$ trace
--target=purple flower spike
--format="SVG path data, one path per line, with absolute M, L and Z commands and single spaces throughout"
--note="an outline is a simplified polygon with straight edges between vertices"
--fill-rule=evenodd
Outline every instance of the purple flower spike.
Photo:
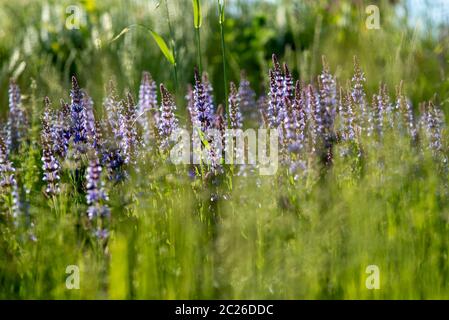
M 96 149 L 99 145 L 99 137 L 97 132 L 97 128 L 94 111 L 93 101 L 91 97 L 85 92 L 83 92 L 83 103 L 85 107 L 86 133 L 87 140 L 90 146 Z
M 323 70 L 318 79 L 319 87 L 319 97 L 322 126 L 324 137 L 325 142 L 328 143 L 332 139 L 333 129 L 333 125 L 336 112 L 336 83 L 334 78 L 330 72 L 329 67 L 326 60 L 323 55 Z
M 291 101 L 293 101 L 294 97 L 294 85 L 292 76 L 290 72 L 286 63 L 285 62 L 283 66 L 284 72 L 284 92 L 286 97 Z
M 256 110 L 257 105 L 255 99 L 256 95 L 252 88 L 251 89 L 250 83 L 244 71 L 242 71 L 240 75 L 240 81 L 238 90 L 238 94 L 240 98 L 240 103 L 242 112 L 247 112 L 253 114 Z
M 364 90 L 364 86 L 366 79 L 364 74 L 359 65 L 358 59 L 354 55 L 354 74 L 351 80 L 352 84 L 351 95 L 353 103 L 356 109 L 354 111 L 358 117 L 358 122 L 362 130 L 366 130 L 369 136 L 372 132 L 370 124 L 373 122 L 372 115 L 367 107 L 366 99 L 366 95 Z
M 215 109 L 214 100 L 213 89 L 212 85 L 209 80 L 209 77 L 207 72 L 203 72 L 202 77 L 202 81 L 207 104 L 208 104 L 211 114 L 214 114 Z
M 19 195 L 17 182 L 15 176 L 15 169 L 13 166 L 12 162 L 9 161 L 9 152 L 5 142 L 2 136 L 0 136 L 0 193 L 4 195 L 9 194 L 12 200 L 12 205 L 8 211 L 12 212 L 12 217 L 14 220 L 20 215 L 21 211 L 21 205 Z
M 189 124 L 192 128 L 195 127 L 199 127 L 199 125 L 197 122 L 197 116 L 195 108 L 194 90 L 191 84 L 188 84 L 187 93 L 185 97 L 185 98 L 187 102 L 187 110 L 189 118 Z
M 312 136 L 312 151 L 315 151 L 319 145 L 324 134 L 323 115 L 321 110 L 321 106 L 313 88 L 310 84 L 307 89 L 307 97 L 308 109 L 311 115 L 311 119 L 313 120 L 311 136 Z
M 70 110 L 71 108 L 72 132 L 73 142 L 75 147 L 76 153 L 76 157 L 78 157 L 86 152 L 87 133 L 86 124 L 86 109 L 84 104 L 83 95 L 78 84 L 78 81 L 74 75 L 72 78 L 72 87 L 70 95 L 71 97 L 71 103 Z
M 302 91 L 301 85 L 299 79 L 295 85 L 295 96 L 293 104 L 293 110 L 295 121 L 296 138 L 300 148 L 302 149 L 305 142 L 306 136 L 306 129 L 307 119 L 305 101 L 305 93 L 303 89 Z
M 71 136 L 70 119 L 70 106 L 61 99 L 60 103 L 62 108 L 57 112 L 55 121 L 54 126 L 54 150 L 55 154 L 59 156 L 59 157 L 64 160 L 67 154 L 70 140 Z
M 139 142 L 137 133 L 136 124 L 136 107 L 133 99 L 131 93 L 127 93 L 127 100 L 121 102 L 120 125 L 120 145 L 124 160 L 125 164 L 133 163 L 136 159 L 137 153 L 138 148 L 137 147 Z
M 92 224 L 96 224 L 96 229 L 94 226 L 94 235 L 101 240 L 108 238 L 108 232 L 106 224 L 110 217 L 110 210 L 106 203 L 108 201 L 108 197 L 104 189 L 104 186 L 101 177 L 102 168 L 99 162 L 99 160 L 95 152 L 89 154 L 89 165 L 86 174 L 86 199 L 88 206 L 87 213 L 88 217 Z
M 106 116 L 108 125 L 116 141 L 118 141 L 121 139 L 120 134 L 120 100 L 117 95 L 115 85 L 112 80 L 109 82 L 108 93 L 104 100 L 103 105 L 105 109 Z
M 397 108 L 402 116 L 405 127 L 406 132 L 411 136 L 412 141 L 416 141 L 417 137 L 417 131 L 414 119 L 412 108 L 409 102 L 405 96 L 403 92 L 403 82 L 401 81 L 398 89 L 397 98 Z
M 195 124 L 199 125 L 202 132 L 206 133 L 211 126 L 213 121 L 213 105 L 210 104 L 210 96 L 207 92 L 207 89 L 203 83 L 202 83 L 197 70 L 195 70 L 195 76 L 194 99 L 194 112 L 196 116 Z
M 282 74 L 280 66 L 276 56 L 273 53 L 272 57 L 274 68 L 270 72 L 270 84 L 269 103 L 268 107 L 267 114 L 269 121 L 270 128 L 278 128 L 281 123 L 283 116 L 285 112 L 284 107 L 284 78 Z

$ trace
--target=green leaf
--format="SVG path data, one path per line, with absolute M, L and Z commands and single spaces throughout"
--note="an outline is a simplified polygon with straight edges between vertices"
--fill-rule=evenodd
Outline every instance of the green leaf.
M 167 60 L 173 65 L 177 64 L 176 63 L 174 56 L 172 52 L 167 45 L 164 39 L 157 33 L 150 28 L 147 27 L 143 25 L 137 24 L 133 24 L 123 29 L 118 35 L 113 38 L 110 42 L 114 42 L 115 41 L 135 27 L 140 27 L 150 32 L 150 33 L 161 51 Z
M 149 30 L 155 41 L 159 47 L 161 51 L 169 62 L 173 65 L 176 63 L 172 52 L 168 47 L 166 43 L 162 37 L 160 35 L 155 32 L 151 30 Z
M 202 18 L 201 9 L 200 0 L 192 0 L 194 16 L 194 27 L 198 29 L 199 28 L 201 27 L 202 22 Z

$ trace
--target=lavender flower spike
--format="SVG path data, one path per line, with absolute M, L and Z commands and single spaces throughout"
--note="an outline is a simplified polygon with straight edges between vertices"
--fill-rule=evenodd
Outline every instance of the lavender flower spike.
M 196 117 L 194 124 L 193 132 L 195 141 L 196 135 L 201 134 L 205 136 L 199 138 L 209 141 L 209 148 L 207 151 L 206 159 L 203 159 L 203 154 L 202 152 L 205 148 L 206 144 L 202 141 L 200 145 L 194 145 L 195 151 L 196 154 L 200 154 L 202 159 L 211 164 L 212 171 L 217 172 L 220 170 L 220 166 L 217 160 L 219 157 L 219 151 L 215 150 L 212 137 L 209 136 L 210 132 L 210 129 L 213 129 L 214 121 L 214 108 L 212 100 L 212 96 L 210 83 L 208 81 L 207 76 L 201 80 L 197 69 L 195 67 L 195 82 L 193 100 L 194 100 L 193 105 L 194 113 Z M 202 133 L 198 132 L 199 129 Z
M 366 80 L 365 76 L 359 65 L 358 59 L 354 55 L 354 74 L 351 80 L 352 84 L 351 95 L 354 105 L 359 108 L 358 110 L 354 110 L 359 117 L 359 123 L 362 128 L 370 128 L 369 123 L 372 122 L 371 115 L 366 105 L 366 95 L 364 89 L 364 84 Z M 369 132 L 368 130 L 368 134 L 372 134 Z
M 83 95 L 78 84 L 78 81 L 74 75 L 72 78 L 72 87 L 70 95 L 71 97 L 71 108 L 72 128 L 72 132 L 73 142 L 76 149 L 77 155 L 86 153 L 86 148 L 85 144 L 87 141 L 86 118 L 86 112 L 83 99 Z
M 214 114 L 215 109 L 214 100 L 213 89 L 212 85 L 209 80 L 209 76 L 207 72 L 203 72 L 202 76 L 202 80 L 205 96 L 211 113 Z
M 148 111 L 157 111 L 157 100 L 156 83 L 152 78 L 150 72 L 143 72 L 141 84 L 139 90 L 139 95 L 138 108 L 139 114 L 144 113 Z
M 131 163 L 135 161 L 137 151 L 138 139 L 136 127 L 136 110 L 134 102 L 131 93 L 127 93 L 127 100 L 121 102 L 122 111 L 120 115 L 120 133 L 121 139 L 120 144 L 124 159 L 125 164 Z
M 303 148 L 306 138 L 306 131 L 307 119 L 305 101 L 305 93 L 301 86 L 300 82 L 298 79 L 295 85 L 295 92 L 293 106 L 292 104 L 294 118 L 295 130 L 298 146 L 301 150 Z
M 195 110 L 194 97 L 194 92 L 193 88 L 191 84 L 188 84 L 187 93 L 185 97 L 185 98 L 187 102 L 187 110 L 190 122 L 188 124 L 192 127 L 199 127 L 199 125 L 197 122 L 197 115 Z
M 427 137 L 429 141 L 429 147 L 434 153 L 436 155 L 443 152 L 442 132 L 442 128 L 443 122 L 441 118 L 442 116 L 439 112 L 438 108 L 434 104 L 433 102 L 429 102 L 424 117 L 424 122 L 426 126 L 426 131 Z
M 269 123 L 271 128 L 278 128 L 281 123 L 283 117 L 284 111 L 284 78 L 282 74 L 280 66 L 276 56 L 273 53 L 272 58 L 274 67 L 273 70 L 270 70 L 270 89 L 268 110 Z
M 255 99 L 256 95 L 255 93 L 250 86 L 250 84 L 244 71 L 242 71 L 240 75 L 240 81 L 238 90 L 238 94 L 240 98 L 241 110 L 247 114 L 251 115 L 252 117 L 257 116 L 256 107 L 257 109 L 257 104 Z
M 243 127 L 242 122 L 242 115 L 240 111 L 240 98 L 238 94 L 237 88 L 233 82 L 231 82 L 230 85 L 230 92 L 228 100 L 229 104 L 230 112 L 230 120 L 231 128 L 234 129 L 240 129 Z
M 344 140 L 347 141 L 355 141 L 356 137 L 355 117 L 353 107 L 353 102 L 352 97 L 349 92 L 344 96 L 343 92 L 341 92 L 341 99 L 343 100 L 344 112 L 344 119 L 343 123 L 344 127 Z
M 213 107 L 210 103 L 209 95 L 207 94 L 206 89 L 200 78 L 197 70 L 195 70 L 195 75 L 194 98 L 194 112 L 196 116 L 196 122 L 200 127 L 201 130 L 204 134 L 212 126 L 213 120 Z
M 224 115 L 223 116 L 224 110 L 223 105 L 219 104 L 221 105 L 218 105 L 216 113 L 214 119 L 214 128 L 218 130 L 220 133 L 222 139 L 221 140 L 221 146 L 225 146 L 226 125 L 226 123 Z
M 306 90 L 307 98 L 308 109 L 311 115 L 312 125 L 311 135 L 311 139 L 312 151 L 315 152 L 321 145 L 322 139 L 324 134 L 323 117 L 319 100 L 316 95 L 313 86 L 309 84 Z
M 91 97 L 85 92 L 83 90 L 83 103 L 85 107 L 86 133 L 87 140 L 90 146 L 94 148 L 96 148 L 99 146 L 99 142 L 95 117 L 94 110 L 93 101 Z
M 108 94 L 104 100 L 103 105 L 104 107 L 108 125 L 113 134 L 113 135 L 117 142 L 121 139 L 120 134 L 120 102 L 116 92 L 115 84 L 111 79 L 107 90 Z
M 156 126 L 159 119 L 156 84 L 152 78 L 150 72 L 143 72 L 141 83 L 139 91 L 139 98 L 137 108 L 138 120 L 143 129 L 143 139 L 146 146 L 150 147 L 156 138 L 155 136 Z
M 286 97 L 291 101 L 293 101 L 294 97 L 294 85 L 292 76 L 290 72 L 286 63 L 283 64 L 284 74 L 284 92 Z
M 397 97 L 398 95 L 397 102 L 397 107 L 402 115 L 403 117 L 403 121 L 406 127 L 405 129 L 410 136 L 412 140 L 412 141 L 416 141 L 417 137 L 417 130 L 414 122 L 414 118 L 412 108 L 410 105 L 409 101 L 407 99 L 404 95 L 403 90 L 403 81 L 401 81 L 398 90 Z
M 9 87 L 9 114 L 7 124 L 7 146 L 10 151 L 17 150 L 22 139 L 25 138 L 27 123 L 25 112 L 21 104 L 21 95 L 20 90 L 18 86 L 13 79 L 12 81 L 11 79 Z
M 60 101 L 61 107 L 56 116 L 54 127 L 55 134 L 54 137 L 54 144 L 53 146 L 55 154 L 59 156 L 63 160 L 66 156 L 68 151 L 69 143 L 71 137 L 70 118 L 70 106 L 61 99 Z
M 101 180 L 101 174 L 102 168 L 100 165 L 99 160 L 95 152 L 93 152 L 88 156 L 90 157 L 86 175 L 86 199 L 88 206 L 87 214 L 91 223 L 96 223 L 95 234 L 99 239 L 106 239 L 108 236 L 108 232 L 106 223 L 110 216 L 110 209 L 105 203 L 108 199 L 108 198 Z
M 276 80 L 274 71 L 270 69 L 269 71 L 270 85 L 268 106 L 267 105 L 266 115 L 268 122 L 268 126 L 271 128 L 277 128 L 278 124 L 278 112 L 279 114 L 278 107 L 276 101 L 277 91 Z
M 329 143 L 332 137 L 333 127 L 334 120 L 336 112 L 336 83 L 334 78 L 330 72 L 328 64 L 324 56 L 323 57 L 323 70 L 319 77 L 319 100 L 321 107 L 320 109 L 321 113 L 324 132 L 325 136 L 324 137 L 326 143 Z

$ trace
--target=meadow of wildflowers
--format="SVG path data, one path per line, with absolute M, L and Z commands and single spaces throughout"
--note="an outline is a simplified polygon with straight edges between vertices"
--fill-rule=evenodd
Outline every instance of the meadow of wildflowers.
M 4 299 L 314 299 L 414 299 L 449 298 L 449 144 L 443 97 L 426 95 L 416 103 L 408 93 L 415 84 L 407 81 L 369 83 L 371 75 L 357 56 L 349 57 L 353 68 L 342 73 L 341 67 L 323 53 L 318 74 L 308 77 L 298 76 L 297 63 L 271 52 L 264 72 L 255 75 L 243 68 L 217 93 L 215 82 L 208 72 L 208 62 L 201 67 L 190 66 L 189 79 L 174 68 L 175 80 L 159 81 L 153 70 L 138 70 L 140 82 L 134 85 L 124 83 L 120 73 L 101 80 L 104 87 L 101 95 L 84 80 L 90 76 L 74 69 L 65 80 L 71 86 L 61 85 L 56 91 L 50 83 L 39 87 L 33 79 L 21 79 L 22 87 L 14 75 L 8 77 L 7 109 L 0 133 L 0 297 Z M 250 162 L 248 130 L 267 130 L 275 139 L 277 149 L 270 149 L 270 161 L 276 161 L 276 171 L 260 175 L 260 162 Z M 375 290 L 367 285 L 367 266 L 378 266 L 381 284 Z M 67 288 L 67 266 L 79 268 L 79 288 Z M 189 150 L 188 162 L 174 163 L 172 151 L 176 146 Z M 231 161 L 226 161 L 227 146 L 235 156 Z M 176 136 L 180 130 L 188 133 L 187 138 Z M 241 149 L 238 140 L 247 142 Z M 182 60 L 182 51 L 174 58 Z

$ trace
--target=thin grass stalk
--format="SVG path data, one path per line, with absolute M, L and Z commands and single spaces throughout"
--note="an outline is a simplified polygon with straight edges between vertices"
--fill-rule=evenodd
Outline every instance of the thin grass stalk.
M 167 21 L 169 29 L 171 40 L 171 47 L 173 56 L 175 60 L 175 62 L 173 65 L 174 76 L 175 84 L 175 92 L 176 92 L 178 88 L 178 84 L 177 65 L 177 55 L 176 44 L 174 35 L 174 31 L 172 26 L 168 4 L 168 0 L 165 0 L 165 4 L 167 15 Z
M 227 80 L 226 59 L 226 50 L 224 36 L 224 20 L 225 18 L 224 13 L 225 15 L 224 6 L 224 0 L 217 0 L 219 11 L 219 21 L 220 27 L 221 45 L 222 56 L 223 70 L 224 90 L 225 100 L 225 108 L 227 117 L 227 123 L 229 129 L 230 127 L 229 107 L 228 100 Z

